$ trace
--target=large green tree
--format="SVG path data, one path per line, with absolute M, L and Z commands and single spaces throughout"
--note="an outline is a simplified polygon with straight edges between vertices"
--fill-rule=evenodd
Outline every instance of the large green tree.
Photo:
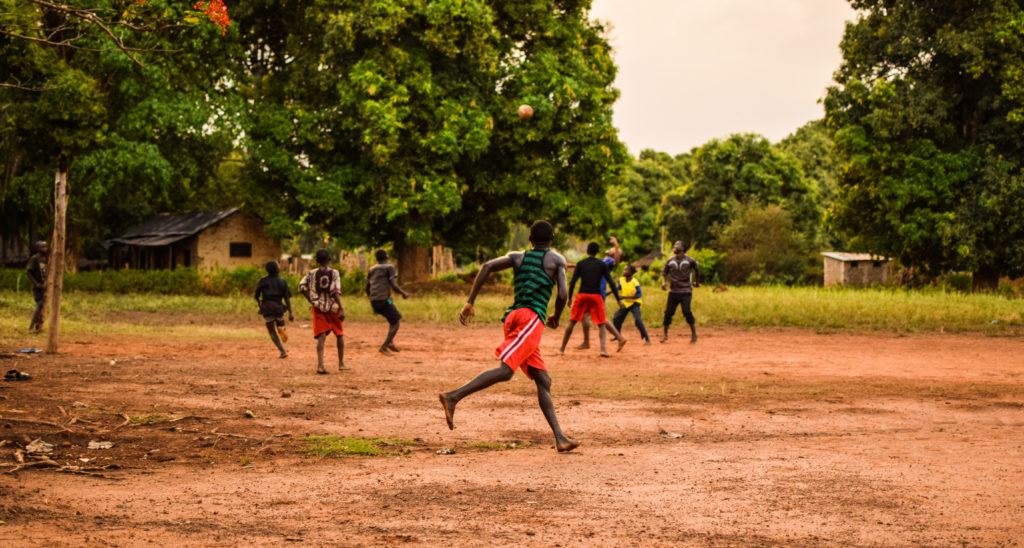
M 684 240 L 703 247 L 715 247 L 722 229 L 729 224 L 737 207 L 743 204 L 782 205 L 792 216 L 794 226 L 801 232 L 813 236 L 818 229 L 821 213 L 817 190 L 805 177 L 798 162 L 794 157 L 779 150 L 762 136 L 751 134 L 736 134 L 724 140 L 712 140 L 679 160 L 689 163 L 689 167 L 682 171 L 690 180 L 668 193 L 662 203 L 660 211 L 660 222 L 666 227 L 669 238 Z
M 975 286 L 992 287 L 1000 275 L 1024 275 L 1024 144 L 1020 137 L 1024 124 L 1024 3 L 1014 0 L 854 0 L 850 3 L 861 13 L 857 21 L 848 25 L 842 43 L 843 63 L 826 98 L 826 122 L 835 132 L 837 146 L 844 159 L 834 220 L 865 251 L 894 255 L 906 266 L 933 274 L 953 269 L 975 271 Z
M 649 150 L 643 150 L 639 157 L 629 164 L 620 177 L 608 190 L 608 199 L 612 209 L 611 224 L 607 232 L 618 237 L 627 258 L 638 258 L 658 248 L 661 243 L 660 227 L 657 222 L 658 209 L 663 198 L 667 192 L 680 186 L 682 182 L 674 171 L 677 160 L 666 153 Z
M 405 278 L 418 279 L 426 273 L 426 245 L 442 242 L 461 250 L 500 246 L 512 223 L 548 217 L 564 232 L 586 233 L 607 221 L 609 212 L 604 193 L 627 157 L 611 122 L 615 69 L 601 26 L 588 19 L 589 0 L 531 0 L 515 2 L 472 0 L 316 0 L 293 2 L 254 0 L 232 9 L 247 49 L 242 89 L 251 99 L 246 145 L 252 179 L 288 198 L 287 221 L 301 220 L 325 226 L 346 245 L 395 243 Z M 519 104 L 531 104 L 536 114 L 524 121 L 515 115 Z

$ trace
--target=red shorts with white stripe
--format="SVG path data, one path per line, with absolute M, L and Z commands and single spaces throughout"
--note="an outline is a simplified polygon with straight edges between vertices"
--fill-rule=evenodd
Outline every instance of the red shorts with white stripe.
M 529 377 L 533 378 L 528 368 L 533 368 L 546 371 L 547 369 L 539 350 L 539 346 L 544 328 L 544 323 L 533 310 L 527 308 L 515 309 L 504 319 L 504 329 L 505 341 L 496 349 L 495 354 L 501 361 L 513 370 L 520 369 Z
M 595 325 L 602 325 L 607 323 L 604 298 L 597 294 L 581 294 L 576 295 L 571 309 L 570 320 L 577 323 L 583 320 L 585 314 L 589 313 Z

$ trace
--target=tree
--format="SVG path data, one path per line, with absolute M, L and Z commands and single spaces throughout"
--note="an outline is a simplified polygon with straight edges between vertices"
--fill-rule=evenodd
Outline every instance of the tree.
M 826 124 L 835 131 L 836 144 L 845 164 L 839 179 L 839 197 L 833 213 L 834 223 L 849 235 L 859 248 L 896 257 L 905 265 L 929 274 L 966 269 L 975 271 L 975 287 L 994 287 L 1000 275 L 1024 276 L 1024 221 L 1019 214 L 1024 195 L 1024 143 L 1019 139 L 1024 118 L 1024 7 L 1016 0 L 972 1 L 856 0 L 852 3 L 863 15 L 848 26 L 842 42 L 843 62 L 826 97 Z
M 835 200 L 837 192 L 840 162 L 831 131 L 822 120 L 815 120 L 804 125 L 778 143 L 777 148 L 781 151 L 790 155 L 797 160 L 805 177 L 814 189 L 822 210 L 827 212 Z M 828 247 L 841 248 L 845 245 L 832 228 L 825 222 L 827 216 L 823 215 L 818 231 L 820 245 Z
M 804 176 L 796 159 L 778 150 L 764 137 L 751 134 L 737 134 L 723 140 L 713 140 L 693 151 L 689 157 L 689 183 L 670 191 L 662 202 L 659 218 L 671 238 L 685 240 L 695 245 L 713 248 L 718 241 L 720 230 L 730 223 L 735 209 L 739 203 L 774 204 L 783 206 L 792 214 L 796 228 L 807 235 L 815 235 L 821 216 L 817 192 Z
M 609 187 L 607 195 L 612 211 L 611 224 L 607 232 L 617 236 L 627 257 L 640 257 L 660 246 L 660 228 L 657 222 L 658 207 L 666 193 L 682 184 L 673 171 L 676 160 L 667 154 L 644 149 L 639 157 L 628 165 L 618 180 Z
M 724 279 L 732 284 L 753 283 L 779 283 L 790 284 L 803 282 L 813 258 L 810 242 L 795 227 L 789 212 L 777 205 L 766 206 L 743 204 L 737 208 L 730 223 L 723 229 L 719 242 L 719 249 L 725 253 L 723 261 Z
M 56 167 L 53 188 L 54 220 L 47 296 L 50 310 L 48 352 L 57 351 L 66 235 L 65 214 L 68 210 L 69 173 L 75 160 L 82 160 L 83 167 L 112 176 L 95 178 L 82 188 L 94 195 L 102 189 L 114 200 L 125 200 L 125 190 L 145 186 L 148 180 L 125 179 L 144 171 L 170 171 L 170 163 L 160 153 L 177 152 L 207 138 L 206 126 L 212 119 L 209 114 L 180 134 L 183 111 L 210 103 L 206 95 L 220 76 L 203 45 L 209 30 L 187 20 L 209 17 L 222 33 L 228 23 L 221 0 L 199 1 L 193 10 L 186 2 L 147 0 L 125 3 L 114 1 L 69 2 L 0 0 L 0 67 L 8 79 L 0 83 L 0 111 L 11 126 L 5 126 L 0 142 L 8 167 L 4 175 L 4 188 L 44 181 L 43 173 Z M 187 160 L 175 160 L 175 166 L 190 166 Z
M 252 179 L 294 200 L 286 218 L 323 225 L 348 246 L 394 242 L 405 279 L 418 280 L 428 273 L 426 246 L 439 241 L 463 251 L 500 246 L 513 222 L 525 223 L 547 216 L 565 231 L 587 232 L 605 223 L 610 215 L 604 193 L 627 157 L 611 122 L 615 68 L 601 26 L 588 20 L 588 0 L 535 0 L 519 2 L 472 0 L 317 0 L 283 8 L 277 0 L 241 3 L 234 12 L 248 51 L 245 88 L 251 99 L 246 147 Z M 536 114 L 530 121 L 517 119 L 516 110 L 520 103 L 532 104 Z

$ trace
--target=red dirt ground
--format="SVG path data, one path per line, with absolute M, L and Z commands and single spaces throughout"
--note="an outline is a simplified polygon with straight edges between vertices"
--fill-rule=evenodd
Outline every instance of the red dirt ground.
M 15 452 L 36 437 L 54 444 L 53 461 L 83 469 L 31 468 L 0 476 L 0 545 L 106 544 L 225 545 L 303 542 L 314 545 L 432 544 L 629 545 L 1020 545 L 1024 536 L 1024 340 L 965 335 L 891 336 L 817 334 L 792 330 L 707 330 L 696 347 L 678 338 L 665 345 L 641 346 L 634 340 L 612 359 L 599 359 L 594 350 L 555 355 L 557 336 L 546 332 L 544 343 L 562 426 L 584 445 L 572 454 L 557 454 L 530 384 L 522 375 L 460 403 L 454 432 L 448 431 L 435 395 L 496 364 L 490 357 L 501 327 L 403 325 L 400 355 L 386 358 L 373 352 L 385 326 L 374 322 L 346 325 L 351 371 L 314 376 L 312 340 L 293 329 L 290 359 L 277 360 L 268 340 L 236 338 L 222 343 L 202 335 L 192 339 L 70 338 L 61 355 L 3 359 L 1 364 L 34 374 L 33 382 L 0 384 L 0 471 L 15 467 Z M 403 438 L 411 444 L 382 457 L 317 458 L 304 454 L 306 434 Z M 90 440 L 114 441 L 112 450 L 87 450 Z M 120 465 L 90 477 L 87 468 Z

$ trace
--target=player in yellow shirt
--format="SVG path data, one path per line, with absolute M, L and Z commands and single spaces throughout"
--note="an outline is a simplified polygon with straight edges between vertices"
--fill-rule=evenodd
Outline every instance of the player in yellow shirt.
M 636 270 L 632 264 L 627 264 L 624 269 L 623 276 L 619 281 L 619 289 L 623 305 L 615 314 L 613 318 L 613 324 L 620 332 L 626 316 L 631 313 L 645 345 L 650 345 L 650 340 L 642 319 L 641 309 L 643 304 L 642 299 L 642 289 L 639 280 L 635 278 Z

